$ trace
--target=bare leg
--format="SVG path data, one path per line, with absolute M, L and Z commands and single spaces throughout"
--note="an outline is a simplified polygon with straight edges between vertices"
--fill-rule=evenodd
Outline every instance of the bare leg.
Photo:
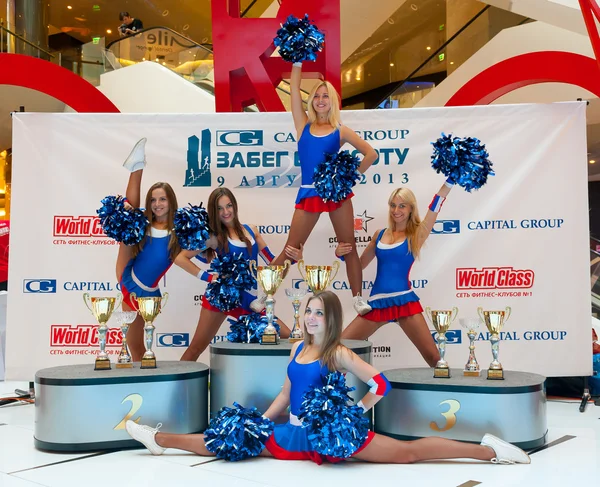
M 344 256 L 349 283 L 352 291 L 352 296 L 361 295 L 362 287 L 362 268 L 358 254 L 356 249 L 353 222 L 354 217 L 353 208 L 351 200 L 346 200 L 341 207 L 329 214 L 338 242 L 352 243 L 352 251 Z
M 282 252 L 270 263 L 274 265 L 282 265 L 286 259 L 285 248 L 288 245 L 295 248 L 299 248 L 301 244 L 304 245 L 317 222 L 321 213 L 313 213 L 302 210 L 296 209 L 293 216 L 287 241 Z
M 145 351 L 144 336 L 144 319 L 138 314 L 135 319 L 130 325 L 127 334 L 127 343 L 133 362 L 140 362 Z M 132 311 L 134 310 L 123 301 L 122 306 L 123 311 Z
M 403 464 L 436 459 L 470 458 L 480 460 L 489 461 L 496 456 L 494 450 L 486 446 L 472 444 L 436 437 L 425 438 L 413 441 L 401 441 L 382 435 L 376 434 L 374 438 L 365 449 L 353 457 L 367 462 L 382 463 L 398 463 Z
M 366 340 L 378 330 L 382 326 L 387 322 L 373 322 L 358 315 L 343 331 L 342 335 L 342 339 Z
M 434 367 L 440 358 L 439 351 L 431 334 L 424 318 L 422 314 L 415 315 L 399 319 L 399 325 L 407 336 L 419 351 L 430 367 Z
M 126 192 L 126 197 L 130 205 L 136 208 L 139 208 L 141 203 L 141 185 L 143 170 L 139 170 L 131 173 L 129 179 Z
M 278 318 L 277 323 L 279 324 L 280 328 L 280 337 L 284 339 L 290 338 L 289 337 L 291 333 L 291 329 L 282 321 Z
M 116 273 L 117 281 L 120 282 L 125 268 L 129 262 L 133 257 L 133 250 L 132 246 L 128 246 L 122 243 L 119 243 L 118 255 L 116 265 Z
M 224 313 L 213 311 L 205 308 L 201 308 L 200 316 L 194 336 L 190 345 L 181 358 L 180 361 L 196 361 L 202 353 L 208 346 L 218 331 L 226 316 Z
M 154 438 L 158 445 L 164 448 L 174 448 L 191 452 L 203 456 L 215 456 L 215 454 L 206 449 L 205 444 L 204 434 L 171 434 L 158 432 Z M 261 452 L 260 456 L 271 456 L 271 455 L 266 448 Z

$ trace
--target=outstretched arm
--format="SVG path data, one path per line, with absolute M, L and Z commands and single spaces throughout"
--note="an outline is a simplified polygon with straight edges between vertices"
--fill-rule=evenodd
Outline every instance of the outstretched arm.
M 447 181 L 440 189 L 433 198 L 432 202 L 430 204 L 426 215 L 422 221 L 419 230 L 419 239 L 418 244 L 420 248 L 423 244 L 430 234 L 439 212 L 454 183 L 452 183 Z
M 347 126 L 341 126 L 341 134 L 342 146 L 347 142 L 360 152 L 364 156 L 358 169 L 360 173 L 364 173 L 376 160 L 378 156 L 377 153 L 371 145 L 359 136 Z
M 281 391 L 277 396 L 264 414 L 264 416 L 272 420 L 277 418 L 282 415 L 290 404 L 290 396 L 291 384 L 287 374 Z M 297 349 L 301 342 L 299 342 L 294 344 L 290 353 L 289 362 L 293 359 Z
M 204 271 L 194 264 L 191 259 L 197 256 L 199 256 L 200 261 L 208 263 L 206 259 L 206 254 L 205 249 L 202 251 L 182 250 L 177 256 L 174 261 L 175 264 L 190 274 L 204 281 L 209 282 L 213 279 L 214 275 Z M 206 242 L 208 248 L 216 248 L 217 241 L 215 236 L 211 236 Z
M 363 251 L 360 257 L 361 266 L 363 270 L 370 264 L 375 257 L 376 240 L 378 233 L 379 235 L 380 230 L 377 230 L 368 245 Z M 342 260 L 344 260 L 343 256 L 351 252 L 353 247 L 351 243 L 340 242 L 336 248 L 335 255 Z
M 259 250 L 259 254 L 265 263 L 269 264 L 273 261 L 275 257 L 269 248 L 264 239 L 258 230 L 256 226 L 252 225 L 251 227 L 255 235 L 255 239 Z M 292 260 L 293 265 L 303 257 L 303 247 L 301 243 L 300 248 L 295 248 L 289 245 L 285 247 L 285 253 L 288 258 Z
M 294 63 L 291 73 L 290 86 L 291 105 L 293 118 L 297 134 L 297 140 L 299 139 L 308 120 L 308 118 L 303 106 L 301 94 L 301 79 L 302 63 Z

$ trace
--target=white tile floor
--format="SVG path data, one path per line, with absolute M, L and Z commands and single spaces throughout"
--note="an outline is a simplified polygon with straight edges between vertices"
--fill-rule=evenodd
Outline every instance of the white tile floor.
M 532 454 L 532 465 L 502 466 L 470 461 L 445 461 L 408 465 L 379 465 L 351 462 L 336 465 L 326 464 L 319 466 L 310 462 L 289 462 L 260 458 L 234 463 L 199 457 L 185 452 L 170 450 L 160 457 L 153 457 L 145 450 L 132 450 L 101 454 L 55 454 L 38 451 L 33 447 L 34 405 L 7 406 L 0 408 L 0 487 L 30 487 L 39 486 L 64 487 L 123 485 L 129 487 L 143 487 L 180 485 L 217 487 L 226 486 L 245 486 L 317 487 L 322 486 L 351 487 L 355 486 L 380 487 L 391 485 L 447 487 L 470 486 L 575 486 L 584 482 L 588 485 L 600 485 L 600 408 L 590 402 L 585 413 L 578 413 L 578 402 L 567 403 L 550 401 L 548 405 L 549 442 L 571 435 L 576 438 Z M 15 388 L 25 389 L 27 384 L 16 382 L 0 382 L 0 397 L 12 394 Z

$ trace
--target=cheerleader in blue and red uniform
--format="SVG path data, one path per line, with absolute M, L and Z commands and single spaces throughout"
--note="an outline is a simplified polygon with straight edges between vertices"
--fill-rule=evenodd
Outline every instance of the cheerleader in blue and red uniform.
M 207 242 L 209 248 L 205 251 L 190 251 L 184 250 L 177 256 L 175 263 L 191 274 L 204 281 L 209 282 L 213 279 L 214 275 L 200 268 L 190 260 L 194 257 L 204 263 L 209 263 L 215 255 L 223 256 L 241 253 L 246 260 L 258 261 L 259 254 L 266 264 L 270 264 L 274 257 L 256 226 L 241 224 L 238 218 L 238 205 L 234 195 L 229 189 L 222 187 L 212 191 L 208 201 L 207 208 L 212 236 Z M 256 296 L 257 287 L 255 281 L 253 290 L 242 292 L 240 306 L 230 311 L 222 311 L 209 303 L 205 296 L 202 297 L 202 307 L 194 338 L 180 360 L 196 361 L 215 336 L 227 316 L 238 318 L 243 315 L 261 311 L 265 304 Z M 288 246 L 284 251 L 287 258 L 297 261 L 302 258 L 302 251 Z M 278 319 L 281 329 L 280 333 L 283 338 L 288 338 L 291 330 Z
M 292 68 L 291 81 L 291 95 L 292 113 L 298 140 L 298 150 L 301 166 L 302 184 L 297 195 L 295 209 L 286 245 L 295 248 L 300 248 L 307 240 L 322 213 L 328 213 L 339 242 L 352 242 L 352 249 L 345 255 L 346 269 L 356 311 L 361 315 L 371 310 L 361 297 L 362 279 L 362 270 L 354 242 L 354 213 L 351 200 L 352 194 L 340 202 L 324 202 L 318 195 L 314 187 L 313 178 L 315 169 L 325 158 L 326 153 L 337 153 L 344 144 L 348 143 L 364 155 L 358 171 L 364 173 L 378 157 L 376 151 L 352 130 L 340 123 L 339 96 L 333 86 L 327 81 L 318 82 L 311 92 L 307 102 L 308 114 L 304 111 L 300 92 L 301 72 L 301 63 L 295 63 Z M 283 251 L 272 263 L 281 265 L 285 258 Z
M 172 232 L 175 213 L 178 207 L 176 196 L 171 186 L 165 182 L 157 182 L 151 186 L 146 195 L 144 212 L 150 223 L 145 237 L 139 244 L 131 246 L 120 243 L 116 266 L 116 273 L 123 296 L 123 311 L 138 310 L 137 304 L 131 298 L 131 292 L 138 297 L 157 297 L 162 295 L 158 285 L 161 279 L 171 266 L 180 250 L 176 235 Z M 125 207 L 129 209 L 140 207 L 142 174 L 146 164 L 145 153 L 146 138 L 139 140 L 123 165 L 131 172 L 126 192 L 126 200 Z M 145 350 L 144 341 L 144 322 L 139 313 L 127 332 L 127 340 L 133 361 L 140 361 Z
M 389 209 L 389 228 L 377 230 L 360 257 L 362 268 L 366 268 L 375 257 L 377 261 L 377 273 L 368 301 L 373 310 L 363 316 L 357 316 L 343 332 L 343 338 L 365 340 L 373 334 L 383 325 L 389 322 L 397 322 L 408 337 L 417 348 L 428 364 L 433 367 L 439 359 L 439 352 L 422 314 L 423 310 L 418 297 L 411 288 L 410 271 L 415 259 L 419 257 L 421 247 L 430 234 L 438 214 L 453 184 L 448 181 L 441 188 L 432 200 L 425 218 L 421 222 L 414 193 L 407 188 L 399 188 L 392 193 L 388 201 Z M 346 243 L 340 243 L 336 249 L 336 256 L 344 257 L 351 247 Z
M 286 378 L 281 391 L 264 415 L 268 419 L 278 418 L 290 406 L 290 420 L 285 424 L 276 426 L 260 455 L 285 460 L 311 460 L 319 464 L 325 462 L 339 462 L 344 459 L 314 452 L 308 437 L 308 428 L 303 427 L 298 417 L 304 393 L 322 384 L 322 377 L 332 371 L 338 370 L 350 372 L 370 386 L 370 390 L 358 404 L 365 412 L 370 409 L 390 391 L 391 387 L 385 376 L 340 343 L 342 326 L 342 308 L 338 297 L 332 291 L 323 291 L 312 296 L 307 303 L 304 319 L 304 341 L 295 344 L 291 352 Z M 409 463 L 435 459 L 470 458 L 502 464 L 531 463 L 528 455 L 520 449 L 494 436 L 486 434 L 479 445 L 435 437 L 424 438 L 413 441 L 401 441 L 369 431 L 361 446 L 351 456 L 359 460 L 378 463 Z M 168 448 L 175 448 L 206 456 L 215 455 L 206 448 L 204 434 L 171 434 L 158 432 L 159 425 L 156 429 L 130 421 L 126 422 L 126 430 L 134 439 L 142 443 L 155 455 L 160 455 Z

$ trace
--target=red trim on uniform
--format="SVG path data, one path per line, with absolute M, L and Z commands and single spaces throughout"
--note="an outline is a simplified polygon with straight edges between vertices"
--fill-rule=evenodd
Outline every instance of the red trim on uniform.
M 352 198 L 355 195 L 351 192 L 350 195 L 341 202 L 334 202 L 332 201 L 324 202 L 321 197 L 317 196 L 309 197 L 303 199 L 298 203 L 295 206 L 296 209 L 300 209 L 309 212 L 314 213 L 318 213 L 331 212 L 336 210 L 340 208 L 344 202 Z
M 173 264 L 172 262 L 160 275 L 150 287 L 157 287 L 160 281 L 170 268 Z
M 126 288 L 122 282 L 121 283 L 121 288 L 120 290 L 122 294 L 123 298 L 122 302 L 128 306 L 133 310 L 138 310 L 138 306 L 132 301 L 130 293 Z
M 423 312 L 423 309 L 419 301 L 414 301 L 401 306 L 396 306 L 380 309 L 375 309 L 364 315 L 362 317 L 370 321 L 379 322 L 395 321 L 399 318 L 407 317 L 419 314 Z
M 225 312 L 220 310 L 209 303 L 203 294 L 202 298 L 201 303 L 202 308 L 204 308 L 214 312 L 221 313 L 234 318 L 238 319 L 242 316 L 254 313 L 253 311 L 249 311 L 241 307 L 234 308 L 233 310 Z M 265 309 L 259 314 L 265 315 Z

